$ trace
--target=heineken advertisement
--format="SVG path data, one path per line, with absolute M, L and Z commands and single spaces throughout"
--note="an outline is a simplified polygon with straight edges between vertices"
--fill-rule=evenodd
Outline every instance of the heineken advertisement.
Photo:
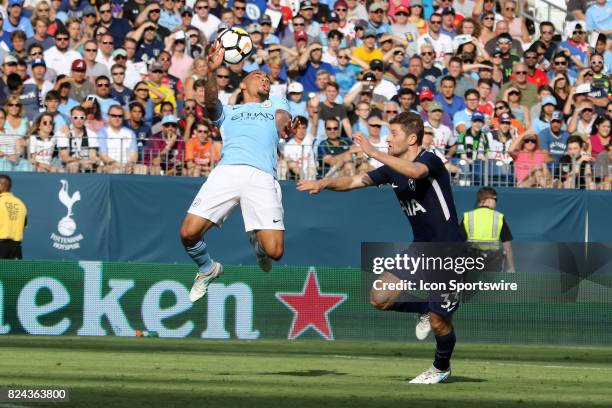
M 275 266 L 271 273 L 263 273 L 255 266 L 226 266 L 224 274 L 210 286 L 208 294 L 195 305 L 188 301 L 188 293 L 196 269 L 190 265 L 135 264 L 129 263 L 38 261 L 2 261 L 0 265 L 0 334 L 65 335 L 100 336 L 134 336 L 137 331 L 155 331 L 162 337 L 195 337 L 205 339 L 242 339 L 249 340 L 271 338 L 332 340 L 337 339 L 358 339 L 414 341 L 414 315 L 379 311 L 371 307 L 363 289 L 361 271 L 356 268 L 301 267 Z M 598 344 L 612 343 L 612 316 L 606 303 L 570 302 L 517 303 L 469 302 L 460 306 L 455 316 L 456 334 L 466 341 L 495 342 Z

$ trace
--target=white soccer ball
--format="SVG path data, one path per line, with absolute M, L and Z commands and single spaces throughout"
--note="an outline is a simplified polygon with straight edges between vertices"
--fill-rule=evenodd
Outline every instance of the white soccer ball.
M 237 64 L 241 62 L 249 56 L 253 49 L 253 43 L 247 31 L 238 27 L 232 27 L 222 32 L 219 35 L 218 39 L 224 47 L 224 61 L 230 64 Z
M 73 235 L 76 230 L 76 224 L 74 220 L 67 216 L 61 219 L 58 224 L 58 232 L 62 235 L 67 237 Z

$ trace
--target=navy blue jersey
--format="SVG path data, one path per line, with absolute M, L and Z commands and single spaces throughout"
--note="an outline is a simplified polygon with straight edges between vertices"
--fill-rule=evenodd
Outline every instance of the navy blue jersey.
M 394 190 L 401 207 L 411 224 L 415 242 L 459 242 L 464 241 L 459 231 L 457 216 L 450 185 L 450 177 L 441 160 L 433 153 L 422 150 L 414 161 L 426 165 L 428 169 L 428 176 L 422 179 L 416 179 L 409 178 L 397 172 L 385 165 L 368 173 L 375 185 L 380 186 L 390 184 Z

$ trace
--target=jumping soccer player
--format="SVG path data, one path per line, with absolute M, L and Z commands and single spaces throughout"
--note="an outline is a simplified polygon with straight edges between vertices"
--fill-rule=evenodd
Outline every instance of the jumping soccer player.
M 456 243 L 461 249 L 463 240 L 460 234 L 450 183 L 450 177 L 442 162 L 436 155 L 421 148 L 424 131 L 423 121 L 417 113 L 405 112 L 398 115 L 390 121 L 391 133 L 388 138 L 388 154 L 378 151 L 363 134 L 355 134 L 354 139 L 366 155 L 385 165 L 366 174 L 313 181 L 298 181 L 298 190 L 315 194 L 324 189 L 336 191 L 347 191 L 364 187 L 391 184 L 403 210 L 411 223 L 415 242 L 433 242 Z M 447 380 L 451 375 L 450 361 L 456 340 L 451 318 L 458 305 L 458 298 L 452 298 L 447 302 L 439 302 L 434 300 L 427 302 L 410 302 L 398 301 L 401 290 L 371 290 L 371 304 L 379 310 L 393 310 L 399 312 L 420 313 L 416 330 L 417 338 L 425 339 L 432 328 L 435 334 L 436 344 L 435 358 L 432 366 L 409 382 L 415 384 L 435 384 Z M 384 272 L 379 279 L 384 283 L 399 283 L 401 279 L 398 272 Z
M 188 298 L 194 303 L 206 294 L 210 282 L 222 274 L 223 266 L 212 259 L 207 250 L 203 235 L 213 226 L 220 226 L 234 207 L 240 204 L 246 229 L 261 269 L 267 272 L 271 270 L 273 260 L 280 260 L 284 250 L 284 229 L 280 187 L 276 179 L 277 146 L 279 137 L 285 137 L 295 132 L 297 125 L 291 126 L 288 101 L 283 98 L 269 98 L 271 80 L 263 71 L 255 70 L 248 74 L 239 85 L 243 96 L 243 104 L 224 107 L 219 100 L 215 71 L 223 62 L 224 48 L 216 42 L 211 47 L 208 56 L 208 77 L 205 90 L 205 104 L 208 116 L 220 130 L 223 138 L 222 157 L 218 166 L 212 171 L 195 198 L 182 224 L 180 235 L 187 252 L 199 267 Z

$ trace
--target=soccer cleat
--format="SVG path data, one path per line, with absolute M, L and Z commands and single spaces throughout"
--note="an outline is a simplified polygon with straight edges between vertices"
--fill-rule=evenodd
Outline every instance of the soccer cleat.
M 450 367 L 445 371 L 441 371 L 432 366 L 409 382 L 411 384 L 435 384 L 443 382 L 447 380 L 451 376 L 451 371 Z
M 417 324 L 415 328 L 415 334 L 417 339 L 422 341 L 426 339 L 431 331 L 430 316 L 428 312 L 424 314 L 420 314 L 417 318 Z
M 223 267 L 219 262 L 214 262 L 211 270 L 205 273 L 201 272 L 197 273 L 192 287 L 189 294 L 189 299 L 191 302 L 195 302 L 204 296 L 207 292 L 208 287 L 211 282 L 223 273 Z
M 258 242 L 257 237 L 255 231 L 248 231 L 249 241 L 251 245 L 255 251 L 257 262 L 259 266 L 262 271 L 267 272 L 271 271 L 272 267 L 272 260 L 266 253 L 262 254 L 257 250 Z

